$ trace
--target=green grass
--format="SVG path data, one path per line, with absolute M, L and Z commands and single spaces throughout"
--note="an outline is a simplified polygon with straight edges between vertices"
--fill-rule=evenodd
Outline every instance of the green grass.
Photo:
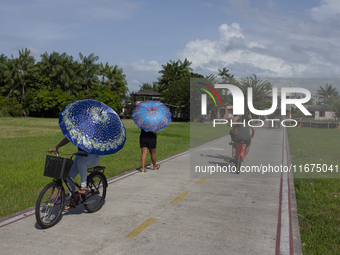
M 60 130 L 57 119 L 31 118 L 0 118 L 0 160 L 1 164 L 0 173 L 0 217 L 8 215 L 35 205 L 36 200 L 41 190 L 52 178 L 43 176 L 44 167 L 47 150 L 55 146 L 64 137 Z M 140 131 L 132 120 L 123 120 L 125 126 L 127 131 L 127 139 L 124 148 L 116 154 L 103 156 L 101 160 L 100 165 L 106 166 L 105 174 L 109 178 L 133 169 L 140 167 L 140 156 L 139 139 Z M 158 132 L 157 145 L 157 159 L 161 159 L 189 149 L 190 145 L 190 122 L 171 122 L 169 126 L 162 131 Z M 195 139 L 195 146 L 225 135 L 229 132 L 227 127 L 223 125 L 211 132 L 212 124 L 195 123 L 195 130 L 197 130 L 199 135 L 199 139 Z M 69 144 L 58 150 L 62 153 L 71 154 L 76 151 L 76 146 Z M 151 163 L 150 157 L 148 155 L 146 164 Z M 197 137 L 195 132 L 193 137 Z
M 295 178 L 302 175 L 295 174 L 294 180 L 297 203 L 302 248 L 304 254 L 340 254 L 340 178 Z M 293 165 L 316 164 L 339 165 L 340 146 L 340 130 L 336 129 L 293 128 L 289 128 L 288 131 L 290 150 Z
M 230 130 L 231 130 L 231 127 L 227 125 L 217 124 L 214 128 L 212 123 L 208 123 L 192 122 L 190 124 L 190 147 L 193 148 L 200 145 L 216 139 L 223 136 L 228 135 Z

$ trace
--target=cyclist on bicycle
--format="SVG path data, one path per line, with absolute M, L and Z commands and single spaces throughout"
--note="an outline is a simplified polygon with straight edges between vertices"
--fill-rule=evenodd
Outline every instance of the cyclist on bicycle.
M 232 138 L 233 142 L 232 147 L 232 159 L 229 161 L 232 162 L 235 160 L 235 156 L 238 145 L 243 141 L 246 143 L 246 149 L 244 153 L 243 159 L 244 163 L 246 161 L 246 157 L 250 149 L 251 138 L 253 138 L 255 133 L 255 131 L 254 127 L 249 127 L 248 122 L 250 118 L 249 114 L 245 114 L 247 115 L 237 115 L 231 119 L 232 121 L 233 129 L 231 132 L 235 134 L 236 131 L 236 135 Z M 250 136 L 250 130 L 252 130 L 252 134 Z
M 85 156 L 77 156 L 74 158 L 72 167 L 69 173 L 69 177 L 70 175 L 73 179 L 79 174 L 80 174 L 81 180 L 81 187 L 78 193 L 84 195 L 87 193 L 87 168 L 89 167 L 93 167 L 99 164 L 101 157 L 100 155 L 89 153 L 79 148 L 78 149 L 78 154 L 82 154 Z M 70 141 L 66 138 L 64 138 L 58 145 L 51 149 L 49 149 L 49 153 L 53 152 L 57 153 L 59 148 L 69 143 Z M 72 199 L 72 195 L 69 191 L 69 195 L 71 199 L 69 204 L 65 207 L 65 210 L 73 209 L 75 208 L 75 204 L 73 200 Z M 69 180 L 70 187 L 74 190 L 75 190 L 75 185 L 70 181 Z

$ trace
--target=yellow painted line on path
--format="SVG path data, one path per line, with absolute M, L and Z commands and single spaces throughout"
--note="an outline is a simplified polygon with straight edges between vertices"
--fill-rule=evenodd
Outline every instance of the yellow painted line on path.
M 135 229 L 128 234 L 128 235 L 124 237 L 127 238 L 133 238 L 139 234 L 145 229 L 149 226 L 155 221 L 158 219 L 156 218 L 149 218 L 148 220 L 143 223 Z
M 195 183 L 196 184 L 200 184 L 207 179 L 207 177 L 203 177 L 205 178 L 202 178 Z
M 176 204 L 187 195 L 190 194 L 188 192 L 184 192 L 181 194 L 175 199 L 170 203 L 172 204 Z

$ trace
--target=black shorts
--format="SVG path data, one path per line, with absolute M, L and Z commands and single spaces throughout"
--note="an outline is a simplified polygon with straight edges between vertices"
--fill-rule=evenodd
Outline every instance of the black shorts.
M 140 137 L 140 148 L 142 148 L 146 147 L 150 149 L 152 149 L 156 148 L 156 138 L 144 138 Z
M 156 138 L 156 134 L 151 132 L 145 132 L 143 129 L 140 136 L 140 148 L 143 148 L 147 147 L 148 149 L 152 149 L 156 148 L 156 143 L 157 139 Z

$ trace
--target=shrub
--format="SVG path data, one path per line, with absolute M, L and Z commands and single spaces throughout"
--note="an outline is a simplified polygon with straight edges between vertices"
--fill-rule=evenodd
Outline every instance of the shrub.
M 4 98 L 0 97 L 0 117 L 16 117 L 23 116 L 24 112 L 20 104 L 16 99 L 10 98 Z

